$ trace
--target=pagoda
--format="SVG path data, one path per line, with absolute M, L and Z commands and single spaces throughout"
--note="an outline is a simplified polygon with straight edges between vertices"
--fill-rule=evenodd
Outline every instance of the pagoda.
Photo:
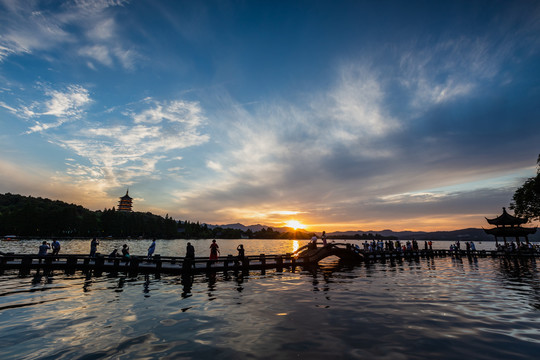
M 537 228 L 529 228 L 523 227 L 520 225 L 527 223 L 528 219 L 513 216 L 507 213 L 506 208 L 503 206 L 503 213 L 498 217 L 491 219 L 486 218 L 487 222 L 497 227 L 490 229 L 484 229 L 485 232 L 495 236 L 496 244 L 498 238 L 502 237 L 506 246 L 506 238 L 516 238 L 516 242 L 519 248 L 520 243 L 519 238 L 524 237 L 528 246 L 529 242 L 528 235 L 536 233 Z
M 124 196 L 120 197 L 120 200 L 118 206 L 118 211 L 125 212 L 131 212 L 132 210 L 132 199 L 129 195 L 129 189 L 127 189 L 126 193 Z

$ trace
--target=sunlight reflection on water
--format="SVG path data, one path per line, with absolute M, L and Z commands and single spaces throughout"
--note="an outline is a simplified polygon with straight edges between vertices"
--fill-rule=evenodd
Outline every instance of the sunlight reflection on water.
M 94 276 L 77 273 L 70 276 L 57 271 L 50 276 L 34 275 L 23 277 L 8 272 L 0 277 L 0 359 L 151 358 L 171 359 L 178 358 L 268 359 L 273 358 L 324 358 L 453 359 L 534 358 L 540 346 L 540 285 L 536 260 L 476 259 L 443 258 L 346 266 L 334 258 L 326 258 L 318 268 L 279 272 L 222 273 L 191 276 Z M 294 248 L 294 240 L 249 245 L 255 254 L 289 252 Z M 220 242 L 225 252 L 234 250 L 239 241 Z M 166 243 L 172 249 L 183 248 L 183 241 Z M 143 254 L 149 242 L 141 242 L 140 250 Z M 207 243 L 199 245 L 204 252 Z

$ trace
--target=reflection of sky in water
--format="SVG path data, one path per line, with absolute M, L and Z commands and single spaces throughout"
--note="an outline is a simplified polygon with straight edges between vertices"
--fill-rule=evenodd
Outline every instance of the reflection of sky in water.
M 477 260 L 443 258 L 415 261 L 391 262 L 345 267 L 334 260 L 327 261 L 319 269 L 261 273 L 254 270 L 248 275 L 230 273 L 187 277 L 143 275 L 136 277 L 94 277 L 78 273 L 68 276 L 58 272 L 49 277 L 39 276 L 19 277 L 15 272 L 0 276 L 0 359 L 12 359 L 45 357 L 70 359 L 85 356 L 95 358 L 214 358 L 360 358 L 432 358 L 461 359 L 472 356 L 479 359 L 534 357 L 540 345 L 538 322 L 540 307 L 540 284 L 535 260 L 515 261 L 488 258 Z M 291 241 L 282 243 L 264 242 L 256 252 L 277 253 L 287 246 L 290 252 L 297 245 Z M 218 241 L 223 248 L 236 249 L 236 242 Z M 184 244 L 171 242 L 176 247 Z

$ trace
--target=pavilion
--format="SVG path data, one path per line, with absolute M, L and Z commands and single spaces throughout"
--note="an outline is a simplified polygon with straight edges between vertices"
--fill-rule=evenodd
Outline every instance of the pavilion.
M 515 237 L 518 248 L 520 247 L 520 237 L 524 238 L 527 245 L 529 244 L 528 234 L 529 235 L 536 233 L 537 228 L 531 228 L 523 227 L 520 225 L 527 223 L 527 219 L 514 216 L 508 214 L 505 207 L 503 207 L 503 213 L 498 217 L 491 219 L 486 218 L 488 223 L 497 227 L 483 230 L 488 234 L 494 235 L 496 243 L 498 244 L 497 238 L 502 237 L 506 246 L 507 242 L 506 238 L 513 238 Z

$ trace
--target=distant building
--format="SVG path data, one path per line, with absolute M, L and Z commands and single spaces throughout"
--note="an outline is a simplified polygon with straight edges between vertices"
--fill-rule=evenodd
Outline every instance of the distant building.
M 516 217 L 507 213 L 506 208 L 503 207 L 503 213 L 498 217 L 491 219 L 486 218 L 487 222 L 497 227 L 490 229 L 484 229 L 485 232 L 494 236 L 496 241 L 501 237 L 502 237 L 506 246 L 507 241 L 506 238 L 515 238 L 518 245 L 520 244 L 519 238 L 521 237 L 525 238 L 525 242 L 529 244 L 528 235 L 534 234 L 537 230 L 536 228 L 529 228 L 523 227 L 520 225 L 527 223 L 527 219 Z
M 128 189 L 123 197 L 120 197 L 120 200 L 118 206 L 118 211 L 125 212 L 131 212 L 132 210 L 132 200 L 133 200 L 129 195 L 129 189 Z

